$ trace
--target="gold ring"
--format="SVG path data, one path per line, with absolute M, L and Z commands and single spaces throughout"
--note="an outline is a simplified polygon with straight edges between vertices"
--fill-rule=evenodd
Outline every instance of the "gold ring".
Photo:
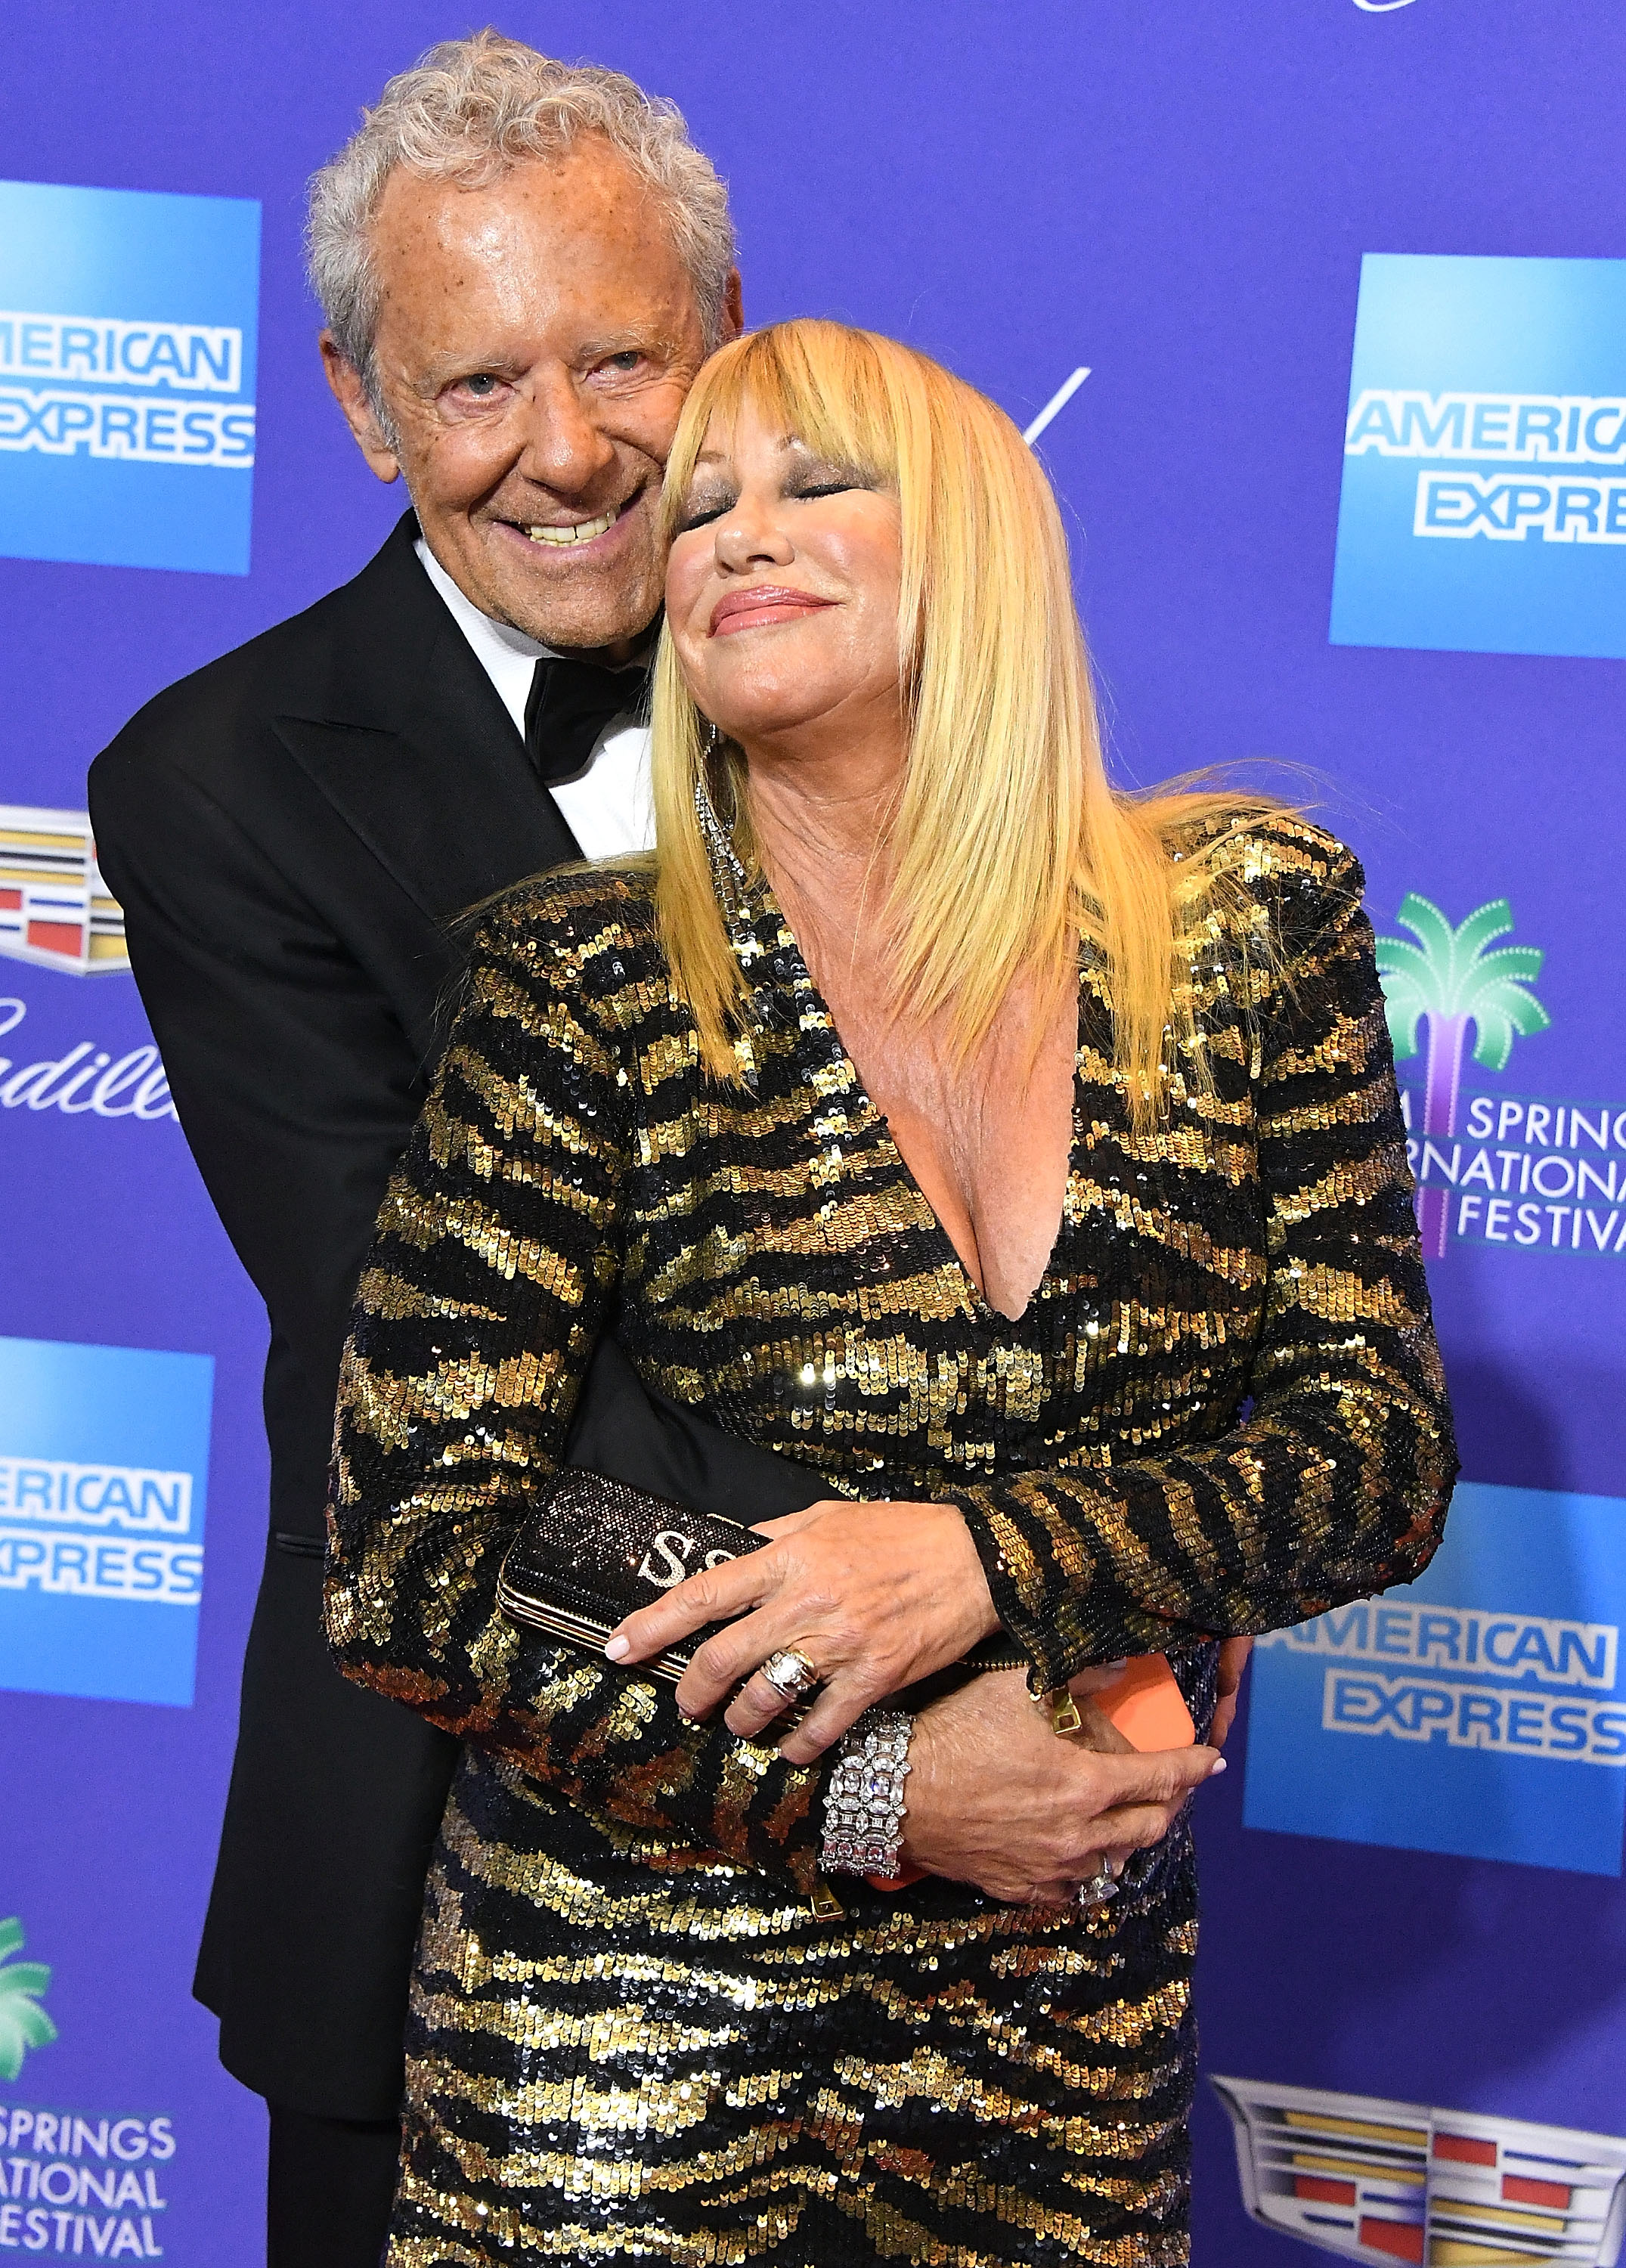
M 761 1666 L 760 1675 L 786 1701 L 798 1698 L 814 1690 L 821 1682 L 815 1666 L 806 1653 L 797 1648 L 777 1650 Z

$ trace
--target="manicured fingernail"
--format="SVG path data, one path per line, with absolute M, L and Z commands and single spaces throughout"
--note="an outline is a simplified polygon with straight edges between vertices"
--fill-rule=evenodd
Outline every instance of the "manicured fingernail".
M 614 1636 L 607 1641 L 604 1649 L 606 1656 L 611 1660 L 618 1661 L 625 1658 L 630 1651 L 630 1643 L 624 1636 Z
M 1224 1772 L 1227 1770 L 1227 1764 L 1224 1756 L 1219 1756 L 1214 1763 L 1208 1776 L 1212 1777 Z
M 1128 1666 L 1128 1657 L 1120 1657 L 1097 1665 L 1100 1670 L 1115 1674 L 1122 1673 Z

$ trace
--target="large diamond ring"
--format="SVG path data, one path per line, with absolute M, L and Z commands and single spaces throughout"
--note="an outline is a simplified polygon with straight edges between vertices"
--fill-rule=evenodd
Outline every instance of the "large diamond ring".
M 1093 1877 L 1078 1885 L 1076 1894 L 1078 1903 L 1082 1907 L 1090 1908 L 1104 1904 L 1116 1894 L 1118 1888 L 1117 1873 L 1110 1859 L 1103 1854 L 1099 1862 L 1097 1873 Z
M 785 1701 L 796 1699 L 814 1690 L 821 1682 L 816 1668 L 806 1653 L 798 1648 L 777 1650 L 761 1665 L 760 1675 Z

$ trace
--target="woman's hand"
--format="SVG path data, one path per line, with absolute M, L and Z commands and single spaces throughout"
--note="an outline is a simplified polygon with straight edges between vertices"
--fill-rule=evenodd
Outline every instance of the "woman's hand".
M 937 1503 L 826 1501 L 760 1527 L 770 1547 L 690 1576 L 659 1601 L 624 1619 L 606 1646 L 611 1659 L 630 1665 L 658 1654 L 711 1622 L 727 1624 L 700 1648 L 677 1689 L 678 1706 L 692 1718 L 703 1718 L 739 1686 L 725 1721 L 736 1734 L 755 1737 L 789 1703 L 757 1670 L 776 1651 L 793 1648 L 807 1655 L 823 1684 L 807 1716 L 784 1739 L 780 1752 L 794 1764 L 813 1763 L 874 1702 L 960 1659 L 999 1626 L 975 1545 L 958 1508 Z
M 905 1792 L 902 1858 L 933 1874 L 972 1884 L 997 1900 L 1015 1904 L 1069 1902 L 1106 1857 L 1116 1862 L 1163 1839 L 1196 1786 L 1225 1766 L 1214 1749 L 1201 1745 L 1140 1754 L 1126 1747 L 1108 1754 L 1077 1735 L 1058 1737 L 1028 1694 L 1023 1672 L 986 1674 L 923 1710 L 916 1719 Z M 1105 1736 L 1122 1742 L 1104 1718 Z

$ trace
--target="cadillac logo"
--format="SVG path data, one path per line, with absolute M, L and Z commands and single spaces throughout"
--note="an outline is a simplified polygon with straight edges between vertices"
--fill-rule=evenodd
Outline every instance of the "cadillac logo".
M 1626 2139 L 1392 2101 L 1215 2076 L 1211 2082 L 1232 2120 L 1242 2196 L 1248 2213 L 1262 2224 L 1352 2260 L 1418 2263 L 1421 2268 L 1544 2268 L 1549 2262 L 1582 2268 L 1616 2268 L 1626 2224 Z
M 103 974 L 128 970 L 121 912 L 100 876 L 88 817 L 80 812 L 0 805 L 0 954 L 71 975 Z

